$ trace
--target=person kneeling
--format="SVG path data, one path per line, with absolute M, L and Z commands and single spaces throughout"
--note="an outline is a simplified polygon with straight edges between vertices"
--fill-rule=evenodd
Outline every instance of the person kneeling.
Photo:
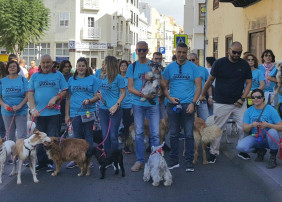
M 247 153 L 256 151 L 257 155 L 255 161 L 259 162 L 263 160 L 266 153 L 266 148 L 270 148 L 270 157 L 268 163 L 266 167 L 270 169 L 277 167 L 276 156 L 278 152 L 279 147 L 277 143 L 279 143 L 279 136 L 278 131 L 282 131 L 282 122 L 280 117 L 277 111 L 271 106 L 264 103 L 264 92 L 259 89 L 252 90 L 251 97 L 254 105 L 248 108 L 244 116 L 243 123 L 243 130 L 248 133 L 250 130 L 252 135 L 250 135 L 244 138 L 238 142 L 237 149 L 240 152 L 245 152 Z

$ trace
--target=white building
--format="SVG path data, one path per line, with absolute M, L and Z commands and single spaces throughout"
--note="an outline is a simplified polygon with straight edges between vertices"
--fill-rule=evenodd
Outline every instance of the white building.
M 204 60 L 205 52 L 204 54 L 205 48 L 205 23 L 206 3 L 205 5 L 206 0 L 185 0 L 184 11 L 184 34 L 188 34 L 188 38 L 192 38 L 192 43 L 190 48 L 190 52 L 193 52 L 198 54 L 200 63 L 202 65 L 204 65 L 205 58 Z
M 139 12 L 138 8 L 139 0 L 71 0 L 67 1 L 57 0 L 44 0 L 44 4 L 51 10 L 51 18 L 50 27 L 45 36 L 41 39 L 39 43 L 33 43 L 29 44 L 21 56 L 28 61 L 28 65 L 30 60 L 36 60 L 38 64 L 41 55 L 46 54 L 50 54 L 55 61 L 59 62 L 64 59 L 70 60 L 74 67 L 77 59 L 80 57 L 85 57 L 89 63 L 89 66 L 100 68 L 103 60 L 108 55 L 112 55 L 120 59 L 132 60 L 135 49 L 135 45 L 138 40 L 138 36 Z

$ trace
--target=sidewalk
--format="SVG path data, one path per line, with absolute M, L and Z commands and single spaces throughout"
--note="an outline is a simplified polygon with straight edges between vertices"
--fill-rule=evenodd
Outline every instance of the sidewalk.
M 227 143 L 226 135 L 224 134 L 223 134 L 221 142 L 221 154 L 223 154 L 227 156 L 233 162 L 240 167 L 252 177 L 257 177 L 265 187 L 268 192 L 269 193 L 274 196 L 275 201 L 281 201 L 282 199 L 282 160 L 279 159 L 279 156 L 277 156 L 277 162 L 278 166 L 276 168 L 272 169 L 268 169 L 266 168 L 266 164 L 269 158 L 269 149 L 266 155 L 263 162 L 255 162 L 254 160 L 256 156 L 256 154 L 252 153 L 250 154 L 251 158 L 250 160 L 244 160 L 240 158 L 237 156 L 238 152 L 236 149 L 237 142 L 238 140 L 238 136 L 236 135 L 229 135 L 227 140 L 231 143 Z M 281 133 L 280 136 L 281 138 Z

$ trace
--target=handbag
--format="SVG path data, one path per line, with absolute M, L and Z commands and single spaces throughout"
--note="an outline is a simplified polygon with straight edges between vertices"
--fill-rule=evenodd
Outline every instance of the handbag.
M 95 112 L 90 112 L 88 116 L 85 114 L 86 115 L 81 115 L 82 124 L 83 123 L 84 123 L 92 121 L 95 119 Z

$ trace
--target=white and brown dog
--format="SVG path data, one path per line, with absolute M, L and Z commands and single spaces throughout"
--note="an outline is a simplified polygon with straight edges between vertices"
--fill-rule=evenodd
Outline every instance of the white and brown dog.
M 15 142 L 11 141 L 12 140 L 4 141 L 4 139 L 0 138 L 0 185 L 2 182 L 2 176 L 4 172 L 4 168 L 6 159 L 12 155 L 12 152 L 15 148 Z
M 152 146 L 151 151 L 152 149 L 152 152 L 149 158 L 147 163 L 145 165 L 143 180 L 146 182 L 150 180 L 151 176 L 153 181 L 152 185 L 155 186 L 159 186 L 160 182 L 160 181 L 164 180 L 164 185 L 166 186 L 170 186 L 172 183 L 172 176 L 169 170 L 166 162 L 162 155 L 162 148 L 164 144 L 164 141 L 163 144 L 159 146 Z
M 51 140 L 47 135 L 46 133 L 38 131 L 35 127 L 33 134 L 29 138 L 25 139 L 17 139 L 13 157 L 13 164 L 14 164 L 12 172 L 11 171 L 10 176 L 12 176 L 16 174 L 16 160 L 19 159 L 19 164 L 17 178 L 17 184 L 21 184 L 21 172 L 22 164 L 24 160 L 29 159 L 30 163 L 30 169 L 33 176 L 33 181 L 36 183 L 40 182 L 39 181 L 36 176 L 35 168 L 36 158 L 36 146 L 46 141 L 46 142 L 50 142 Z

